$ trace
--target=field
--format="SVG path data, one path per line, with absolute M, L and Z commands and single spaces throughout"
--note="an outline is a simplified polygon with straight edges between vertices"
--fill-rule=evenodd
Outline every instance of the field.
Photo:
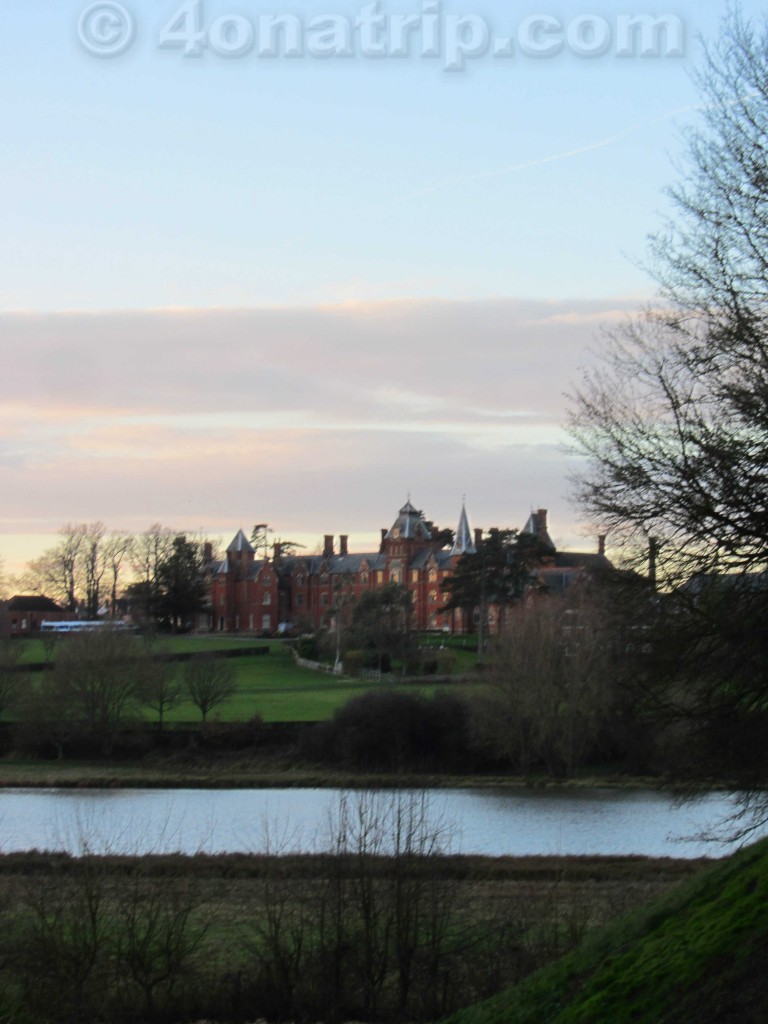
M 384 1022 L 433 1020 L 520 980 L 625 912 L 644 907 L 702 872 L 702 863 L 634 858 L 482 858 L 419 856 L 404 850 L 396 857 L 374 857 L 353 846 L 343 857 L 222 855 L 218 857 L 74 858 L 33 853 L 0 857 L 0 952 L 14 953 L 0 959 L 0 1019 L 52 1024 L 73 1020 L 111 1020 L 116 1024 L 201 1018 L 218 1021 L 353 1019 Z M 366 819 L 368 829 L 358 839 L 367 845 L 382 823 Z
M 264 646 L 270 648 L 267 655 L 231 659 L 238 688 L 236 695 L 209 715 L 209 720 L 226 722 L 246 721 L 258 715 L 266 722 L 283 721 L 320 721 L 328 718 L 351 698 L 374 687 L 392 687 L 394 683 L 374 683 L 328 675 L 295 665 L 288 645 L 281 641 L 209 636 L 160 637 L 154 645 L 154 651 L 179 653 L 209 651 L 225 651 L 243 647 Z M 166 715 L 168 724 L 199 721 L 200 713 L 192 703 L 185 701 Z M 42 640 L 24 640 L 21 662 L 29 664 L 48 660 Z M 474 651 L 461 649 L 457 652 L 457 671 L 465 671 L 474 664 Z M 408 691 L 431 695 L 436 689 L 435 684 L 407 684 Z M 183 672 L 183 664 L 174 666 L 177 673 Z

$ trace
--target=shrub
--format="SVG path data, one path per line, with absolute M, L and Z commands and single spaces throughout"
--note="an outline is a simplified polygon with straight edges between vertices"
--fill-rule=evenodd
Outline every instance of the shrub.
M 301 754 L 311 759 L 357 769 L 393 772 L 409 770 L 437 770 L 465 766 L 468 757 L 467 728 L 467 707 L 463 699 L 452 695 L 428 699 L 417 694 L 375 690 L 354 698 L 335 713 L 333 719 L 315 726 L 301 740 Z

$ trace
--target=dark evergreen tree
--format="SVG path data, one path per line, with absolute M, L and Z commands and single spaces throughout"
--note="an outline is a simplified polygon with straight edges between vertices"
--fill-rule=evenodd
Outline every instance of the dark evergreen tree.
M 159 622 L 174 631 L 189 629 L 194 625 L 195 616 L 205 607 L 208 591 L 203 546 L 199 543 L 190 540 L 184 535 L 177 535 L 173 540 L 170 550 L 160 563 L 157 570 L 158 590 L 156 613 Z

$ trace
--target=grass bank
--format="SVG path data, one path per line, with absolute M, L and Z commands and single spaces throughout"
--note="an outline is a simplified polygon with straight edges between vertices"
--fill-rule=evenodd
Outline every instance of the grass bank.
M 593 935 L 567 956 L 496 997 L 451 1016 L 450 1024 L 714 1024 L 762 1024 L 768 1017 L 768 974 L 765 969 L 768 946 L 768 841 L 764 840 L 732 856 L 666 897 Z
M 412 772 L 384 773 L 342 771 L 298 764 L 288 766 L 281 760 L 227 759 L 207 760 L 197 757 L 162 760 L 153 758 L 127 762 L 11 759 L 0 759 L 0 788 L 228 788 L 461 789 L 581 788 L 651 789 L 658 785 L 658 779 L 616 774 L 587 774 L 556 784 L 549 777 L 488 774 L 429 774 Z

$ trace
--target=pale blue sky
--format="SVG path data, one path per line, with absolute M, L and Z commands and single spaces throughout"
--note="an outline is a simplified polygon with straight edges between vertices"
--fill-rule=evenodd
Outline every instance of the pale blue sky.
M 465 490 L 478 525 L 520 525 L 532 505 L 555 509 L 565 541 L 577 535 L 577 517 L 566 501 L 565 461 L 557 446 L 566 390 L 603 318 L 610 320 L 653 295 L 642 262 L 648 233 L 660 227 L 681 126 L 693 120 L 698 99 L 689 74 L 701 57 L 697 35 L 715 35 L 724 5 L 681 0 L 673 4 L 494 3 L 489 0 L 445 0 L 439 15 L 482 15 L 496 33 L 507 34 L 541 11 L 567 25 L 579 16 L 676 15 L 686 28 L 684 57 L 578 57 L 567 49 L 553 58 L 479 56 L 462 71 L 444 71 L 441 59 L 384 57 L 226 58 L 208 49 L 197 59 L 159 46 L 161 31 L 181 1 L 125 0 L 137 28 L 134 44 L 119 58 L 94 58 L 78 40 L 78 19 L 91 2 L 5 0 L 0 38 L 0 220 L 0 311 L 6 372 L 1 386 L 0 469 L 7 475 L 0 524 L 11 563 L 65 520 L 105 518 L 109 525 L 138 528 L 154 520 L 227 532 L 268 517 L 284 533 L 374 532 L 391 519 L 408 489 L 430 517 L 450 524 Z M 283 464 L 316 472 L 323 432 L 340 429 L 329 415 L 339 377 L 353 381 L 358 400 L 375 391 L 373 420 L 345 422 L 342 437 L 360 442 L 335 464 L 333 483 L 318 478 L 322 497 L 297 512 L 296 490 L 278 475 L 267 498 L 255 483 L 278 420 L 254 425 L 253 409 L 292 410 L 305 434 L 282 451 Z M 233 14 L 254 23 L 264 13 L 355 15 L 361 4 L 207 0 L 202 6 L 204 27 Z M 480 444 L 473 417 L 500 365 L 507 376 L 508 410 L 537 416 L 537 431 L 509 434 L 503 394 L 494 393 L 495 436 Z M 336 364 L 334 335 L 321 315 L 293 321 L 294 311 L 350 305 L 360 319 L 359 347 L 345 337 L 344 365 Z M 93 436 L 117 436 L 131 449 L 131 502 L 94 453 Z M 248 343 L 257 375 L 249 391 L 233 390 L 225 439 L 221 433 L 219 385 L 227 380 L 229 346 L 242 375 Z M 246 329 L 203 316 L 193 330 L 194 311 L 276 308 L 284 318 L 276 334 L 258 311 Z M 144 393 L 140 382 L 190 359 L 201 373 L 172 387 L 173 396 Z M 315 367 L 312 380 L 301 377 L 299 405 L 273 349 L 289 335 L 296 343 L 295 368 Z M 442 396 L 454 403 L 425 448 L 424 409 Z M 121 311 L 190 310 L 180 324 L 117 316 Z M 550 322 L 559 324 L 556 351 L 538 342 L 533 324 Z M 468 331 L 431 336 L 418 331 L 446 330 L 444 302 L 459 302 L 453 319 Z M 383 377 L 380 359 L 390 345 L 399 355 L 400 380 Z M 446 366 L 476 363 L 459 397 Z M 381 4 L 384 14 L 422 12 L 421 0 Z M 77 396 L 51 368 L 62 366 L 86 384 Z M 214 500 L 199 488 L 227 464 Z M 189 456 L 189 418 L 207 441 Z M 246 473 L 232 466 L 232 444 L 247 452 Z M 61 311 L 102 313 L 89 326 Z M 175 490 L 158 454 L 161 428 Z M 178 438 L 157 422 L 171 407 Z M 387 419 L 387 406 L 400 410 L 396 440 Z M 63 421 L 88 425 L 77 436 L 60 428 Z M 425 351 L 409 361 L 402 339 Z M 156 340 L 157 364 L 146 346 L 148 329 Z M 123 397 L 111 376 L 115 372 L 125 376 Z M 759 14 L 760 4 L 744 2 L 745 15 Z M 25 351 L 16 375 L 12 354 Z
M 580 58 L 566 52 L 550 59 L 478 57 L 461 72 L 444 72 L 440 60 L 420 58 L 263 59 L 253 55 L 230 61 L 208 50 L 197 60 L 157 46 L 161 28 L 180 3 L 127 0 L 139 30 L 132 49 L 111 61 L 92 57 L 77 42 L 76 23 L 87 3 L 6 0 L 0 50 L 2 160 L 0 186 L 4 243 L 0 308 L 45 310 L 307 303 L 410 296 L 595 297 L 643 292 L 648 281 L 631 260 L 642 257 L 645 237 L 666 206 L 660 190 L 671 178 L 669 154 L 677 148 L 674 113 L 697 101 L 688 74 L 699 50 L 696 34 L 715 32 L 721 5 L 693 3 L 625 8 L 580 3 L 483 5 L 476 0 L 449 0 L 440 12 L 483 14 L 495 28 L 507 30 L 543 8 L 566 24 L 579 14 L 675 13 L 686 26 L 685 58 Z M 307 21 L 312 13 L 359 11 L 353 4 L 205 2 L 202 21 L 237 12 L 255 22 L 258 13 L 289 10 Z M 421 3 L 402 2 L 381 7 L 383 12 L 419 12 Z M 552 162 L 537 163 L 618 137 L 614 142 Z

